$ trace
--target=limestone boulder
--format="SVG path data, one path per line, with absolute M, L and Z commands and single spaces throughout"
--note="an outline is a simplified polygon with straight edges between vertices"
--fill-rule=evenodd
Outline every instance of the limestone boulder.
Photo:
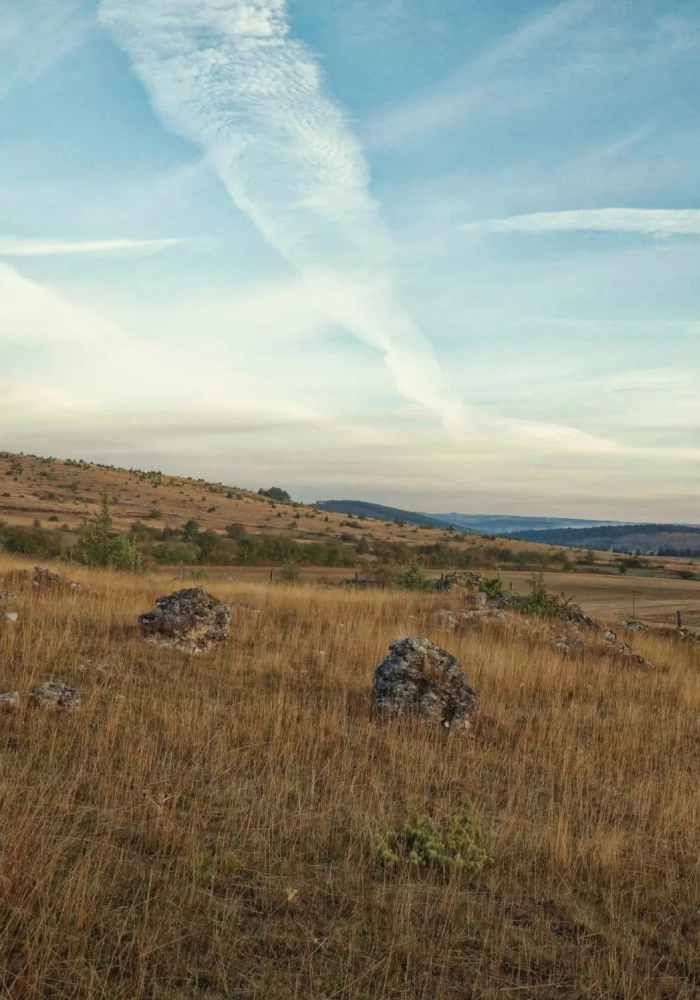
M 76 689 L 59 679 L 53 679 L 30 691 L 29 702 L 35 707 L 47 710 L 73 711 L 80 707 L 81 699 Z
M 214 644 L 225 641 L 229 633 L 231 618 L 231 607 L 200 587 L 178 590 L 171 595 L 158 597 L 154 610 L 139 616 L 138 622 L 142 635 L 148 640 L 166 648 L 173 648 L 186 653 L 195 654 L 209 651 Z
M 381 715 L 411 717 L 436 722 L 446 728 L 469 731 L 479 702 L 478 696 L 467 680 L 457 659 L 449 653 L 425 638 L 414 636 L 395 641 L 389 647 L 390 653 L 376 667 L 373 680 L 373 690 L 376 708 Z

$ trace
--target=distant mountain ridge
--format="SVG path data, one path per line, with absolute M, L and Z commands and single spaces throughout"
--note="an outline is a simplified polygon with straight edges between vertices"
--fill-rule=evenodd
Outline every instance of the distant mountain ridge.
M 601 525 L 583 528 L 564 528 L 537 531 L 527 530 L 513 532 L 511 537 L 521 541 L 534 541 L 555 545 L 618 552 L 683 556 L 694 557 L 700 556 L 700 525 L 640 523 L 623 525 Z
M 458 530 L 481 534 L 503 535 L 519 531 L 540 531 L 556 528 L 586 528 L 604 525 L 619 525 L 624 523 L 619 521 L 508 515 L 467 515 L 458 513 L 438 514 L 412 511 L 359 500 L 329 500 L 316 502 L 314 506 L 321 510 L 386 521 L 401 521 L 418 526 L 444 529 L 450 525 Z
M 384 521 L 403 521 L 409 524 L 425 527 L 433 527 L 445 529 L 451 522 L 441 520 L 439 517 L 358 500 L 330 500 L 316 502 L 313 506 L 325 512 L 338 513 Z
M 512 534 L 517 531 L 541 531 L 549 529 L 588 528 L 604 525 L 619 525 L 627 523 L 611 520 L 601 520 L 510 515 L 466 515 L 455 512 L 449 514 L 429 515 L 462 530 L 491 534 Z

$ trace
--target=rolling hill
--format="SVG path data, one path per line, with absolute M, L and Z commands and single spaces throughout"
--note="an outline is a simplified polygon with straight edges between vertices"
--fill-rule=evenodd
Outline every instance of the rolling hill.
M 569 547 L 593 549 L 601 551 L 636 552 L 647 554 L 699 556 L 700 552 L 700 526 L 649 523 L 651 524 L 614 525 L 580 528 L 567 528 L 539 531 L 528 530 L 514 532 L 511 537 L 524 541 L 533 540 L 545 543 Z
M 538 531 L 548 529 L 572 527 L 587 527 L 621 523 L 616 521 L 547 517 L 532 517 L 513 515 L 468 515 L 455 512 L 434 514 L 425 512 L 417 512 L 359 500 L 330 500 L 316 502 L 315 506 L 321 510 L 360 516 L 389 522 L 402 521 L 412 525 L 439 527 L 451 526 L 457 530 L 484 535 L 509 535 L 519 530 Z

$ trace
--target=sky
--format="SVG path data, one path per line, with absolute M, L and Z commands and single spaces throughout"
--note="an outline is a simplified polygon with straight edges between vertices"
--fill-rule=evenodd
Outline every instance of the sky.
M 700 6 L 689 0 L 257 0 L 4 0 L 0 8 L 0 448 L 192 475 L 252 488 L 279 484 L 301 500 L 354 498 L 431 511 L 700 522 Z

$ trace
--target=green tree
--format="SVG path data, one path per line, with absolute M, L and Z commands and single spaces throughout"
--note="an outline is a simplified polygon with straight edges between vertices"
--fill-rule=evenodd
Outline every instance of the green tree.
M 100 509 L 93 521 L 84 520 L 80 532 L 78 540 L 72 554 L 77 560 L 86 564 L 106 567 L 110 565 L 111 534 L 113 527 L 113 520 L 111 516 L 108 492 L 104 490 L 101 495 Z
M 71 557 L 76 561 L 92 566 L 109 567 L 127 571 L 139 569 L 139 542 L 136 534 L 114 534 L 108 494 L 106 490 L 101 493 L 100 509 L 93 520 L 84 520 L 80 530 L 78 539 L 71 553 Z
M 196 542 L 199 535 L 200 524 L 197 520 L 189 519 L 185 524 L 183 530 L 183 536 L 187 541 Z
M 259 489 L 258 494 L 279 502 L 291 502 L 291 495 L 286 491 L 278 487 L 272 487 L 268 489 Z

